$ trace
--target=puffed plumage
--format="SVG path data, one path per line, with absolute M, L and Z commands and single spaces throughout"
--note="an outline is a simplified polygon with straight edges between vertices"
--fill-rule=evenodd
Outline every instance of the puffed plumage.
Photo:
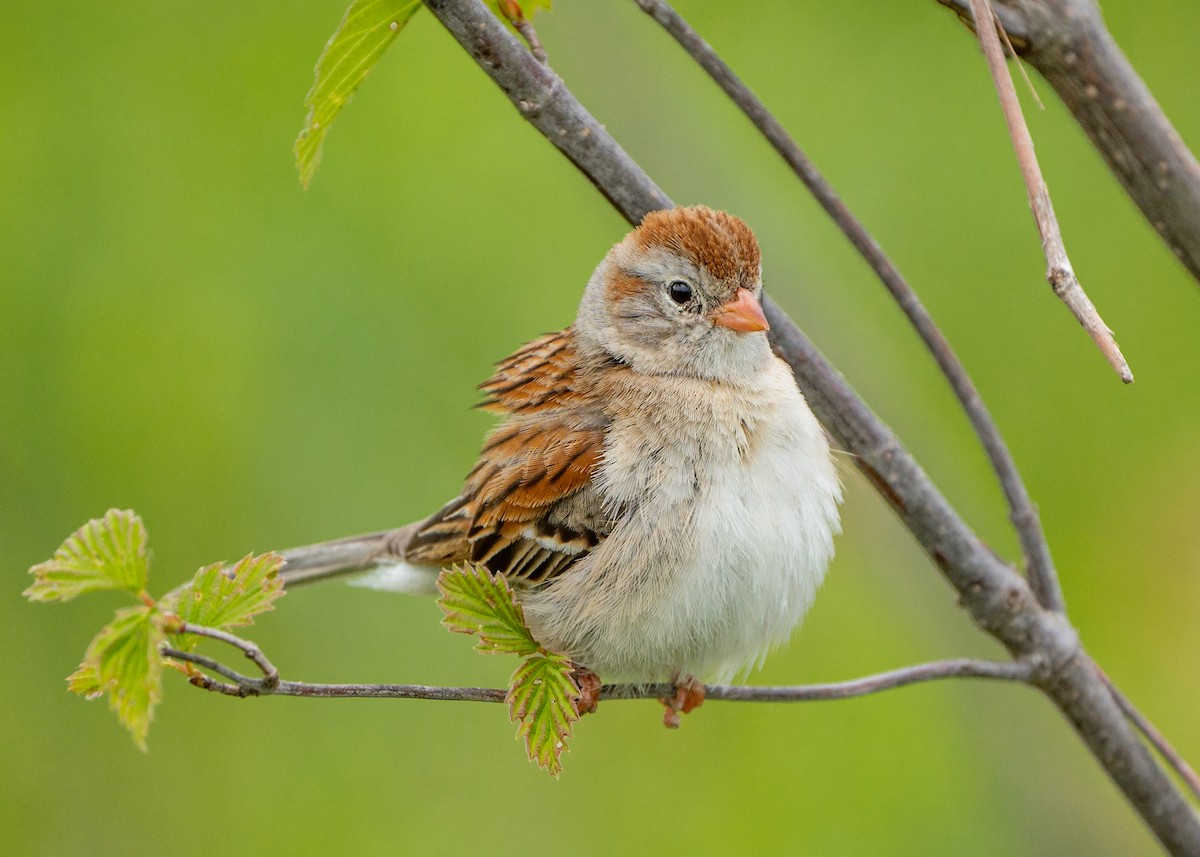
M 408 590 L 440 567 L 469 560 L 506 575 L 517 589 L 529 626 L 538 640 L 611 681 L 725 680 L 760 661 L 771 647 L 787 639 L 809 608 L 832 555 L 841 494 L 825 435 L 799 391 L 789 368 L 769 348 L 759 301 L 762 289 L 759 247 L 743 221 L 703 206 L 655 212 L 607 254 L 588 282 L 574 325 L 529 343 L 504 361 L 481 387 L 487 397 L 481 406 L 505 417 L 488 438 L 458 497 L 409 532 L 402 563 L 368 574 L 365 585 Z

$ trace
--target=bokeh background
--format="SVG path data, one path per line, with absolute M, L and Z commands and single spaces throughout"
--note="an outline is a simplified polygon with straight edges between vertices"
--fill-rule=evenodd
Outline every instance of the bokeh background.
M 712 703 L 668 734 L 653 703 L 610 703 L 580 725 L 558 782 L 527 764 L 500 707 L 432 702 L 233 700 L 199 692 L 172 676 L 143 756 L 103 707 L 68 695 L 63 681 L 120 598 L 102 593 L 60 607 L 25 604 L 26 571 L 83 522 L 113 506 L 136 508 L 150 527 L 155 589 L 165 592 L 205 562 L 396 525 L 424 515 L 456 492 L 491 418 L 469 409 L 491 364 L 527 339 L 567 324 L 590 269 L 627 228 L 600 196 L 526 124 L 427 13 L 415 17 L 333 129 L 312 190 L 300 191 L 290 155 L 314 61 L 347 2 L 10 3 L 0 34 L 0 564 L 0 652 L 0 852 L 13 855 L 563 853 L 706 853 L 1121 855 L 1157 853 L 1151 838 L 1060 717 L 1038 694 L 1015 686 L 962 682 L 927 685 L 855 701 L 789 706 Z M 1045 84 L 1029 119 L 1077 270 L 1131 360 L 1138 383 L 1123 388 L 1043 281 L 1039 246 L 984 64 L 969 34 L 937 3 L 680 2 L 679 6 L 780 116 L 908 275 L 969 367 L 1007 437 L 1045 519 L 1074 622 L 1097 659 L 1191 760 L 1200 762 L 1200 431 L 1199 290 L 1147 227 Z M 578 95 L 676 200 L 721 206 L 748 219 L 763 243 L 768 288 L 896 429 L 975 528 L 1006 557 L 1016 553 L 1001 499 L 978 446 L 937 372 L 869 272 L 751 127 L 632 2 L 561 0 L 537 21 L 554 65 Z M 801 633 L 752 680 L 771 684 L 834 680 L 939 657 L 1002 655 L 955 604 L 952 591 L 848 464 L 844 535 L 828 582 Z M 434 603 L 328 585 L 292 593 L 251 632 L 292 679 L 502 684 L 513 664 L 472 653 L 469 641 L 444 632 Z M 1196 82 L 1200 8 L 1187 0 L 1112 1 L 1108 23 L 1188 142 L 1200 145 Z

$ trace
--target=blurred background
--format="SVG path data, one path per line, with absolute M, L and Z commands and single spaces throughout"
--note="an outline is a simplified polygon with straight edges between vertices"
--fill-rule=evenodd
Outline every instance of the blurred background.
M 86 520 L 113 506 L 137 509 L 150 527 L 153 591 L 167 591 L 204 563 L 397 525 L 428 514 L 456 492 L 492 419 L 469 409 L 492 363 L 532 337 L 568 324 L 588 273 L 627 227 L 590 185 L 528 126 L 428 13 L 413 19 L 332 130 L 312 189 L 300 190 L 290 155 L 315 61 L 347 2 L 11 4 L 0 32 L 0 219 L 0 636 L 6 670 L 0 713 L 0 851 L 9 854 L 344 854 L 665 851 L 688 853 L 1121 855 L 1157 853 L 1152 839 L 1055 710 L 1034 691 L 959 680 L 852 701 L 791 706 L 711 703 L 668 734 L 653 702 L 610 703 L 580 724 L 558 782 L 529 765 L 500 707 L 413 701 L 236 700 L 200 693 L 172 674 L 143 756 L 103 706 L 68 695 L 63 682 L 121 597 L 99 593 L 59 607 L 25 604 L 26 571 Z M 1138 383 L 1124 388 L 1041 278 L 1045 266 L 989 78 L 972 37 L 937 3 L 854 4 L 785 0 L 747 4 L 680 0 L 678 6 L 777 113 L 909 277 L 968 366 L 1004 432 L 1043 515 L 1073 619 L 1094 656 L 1193 763 L 1200 762 L 1200 419 L 1197 286 L 1154 236 L 1048 87 L 1033 76 L 1047 108 L 1028 115 L 1076 270 L 1130 359 Z M 632 2 L 563 0 L 536 21 L 553 64 L 580 98 L 678 202 L 704 202 L 742 215 L 760 235 L 768 288 L 898 432 L 973 526 L 1006 558 L 1016 554 L 1004 507 L 979 447 L 938 373 L 872 275 L 746 121 Z M 824 590 L 801 632 L 752 681 L 786 683 L 836 680 L 944 656 L 1003 656 L 848 462 L 844 536 Z M 250 632 L 291 679 L 500 685 L 514 666 L 441 629 L 435 604 L 332 585 L 295 591 Z M 1200 146 L 1196 81 L 1200 7 L 1185 0 L 1106 3 L 1109 25 L 1187 141 Z

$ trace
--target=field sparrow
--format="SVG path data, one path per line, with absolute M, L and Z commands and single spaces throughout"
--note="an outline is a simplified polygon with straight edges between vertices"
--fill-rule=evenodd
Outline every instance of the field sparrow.
M 825 436 L 785 364 L 770 349 L 759 299 L 762 289 L 759 245 L 749 227 L 732 215 L 699 206 L 655 212 L 608 252 L 588 282 L 574 325 L 529 343 L 503 362 L 482 388 L 487 395 L 482 407 L 506 416 L 488 437 L 460 495 L 427 520 L 404 529 L 389 547 L 396 560 L 358 581 L 375 589 L 425 589 L 438 568 L 469 560 L 505 575 L 515 588 L 536 639 L 608 681 L 671 682 L 688 690 L 667 706 L 684 710 L 697 703 L 698 678 L 723 681 L 760 662 L 770 648 L 787 639 L 812 602 L 832 554 L 841 492 Z

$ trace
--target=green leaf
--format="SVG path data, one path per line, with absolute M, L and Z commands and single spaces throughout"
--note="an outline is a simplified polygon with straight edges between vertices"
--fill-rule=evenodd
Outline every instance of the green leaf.
M 579 719 L 578 704 L 580 690 L 572 676 L 573 665 L 567 657 L 556 653 L 542 651 L 525 659 L 513 675 L 506 700 L 509 704 L 511 720 L 519 723 L 518 735 L 524 737 L 529 758 L 555 777 L 561 770 L 561 755 L 566 749 L 566 739 L 570 736 L 573 723 Z
M 133 511 L 110 509 L 103 518 L 91 520 L 68 538 L 57 550 L 50 560 L 34 566 L 29 570 L 36 580 L 22 593 L 32 601 L 66 601 L 88 591 L 108 589 L 121 589 L 137 594 L 146 590 L 148 572 L 147 537 L 143 522 Z
M 159 611 L 141 605 L 118 611 L 112 622 L 100 631 L 90 644 L 81 665 L 68 680 L 68 689 L 91 700 L 107 693 L 110 708 L 130 733 L 135 743 L 142 751 L 146 751 L 146 737 L 155 707 L 162 697 L 162 661 L 159 650 L 165 638 L 159 623 Z
M 274 602 L 284 594 L 283 581 L 278 573 L 284 559 L 276 553 L 268 553 L 258 556 L 248 555 L 230 569 L 219 563 L 200 568 L 191 582 L 164 604 L 184 622 L 220 629 L 252 624 L 255 615 L 274 609 Z M 185 634 L 180 643 L 187 648 L 194 647 L 199 638 Z
M 538 650 L 539 645 L 526 627 L 521 606 L 515 599 L 512 589 L 502 575 L 492 575 L 484 566 L 466 564 L 441 571 L 437 583 L 441 596 L 438 603 L 445 614 L 442 623 L 453 632 L 480 635 L 476 650 L 492 653 L 530 654 Z
M 323 140 L 331 123 L 387 47 L 421 5 L 420 0 L 354 0 L 317 62 L 314 84 L 306 96 L 304 103 L 309 110 L 304 125 L 294 145 L 294 154 L 302 185 L 308 188 L 319 161 Z

